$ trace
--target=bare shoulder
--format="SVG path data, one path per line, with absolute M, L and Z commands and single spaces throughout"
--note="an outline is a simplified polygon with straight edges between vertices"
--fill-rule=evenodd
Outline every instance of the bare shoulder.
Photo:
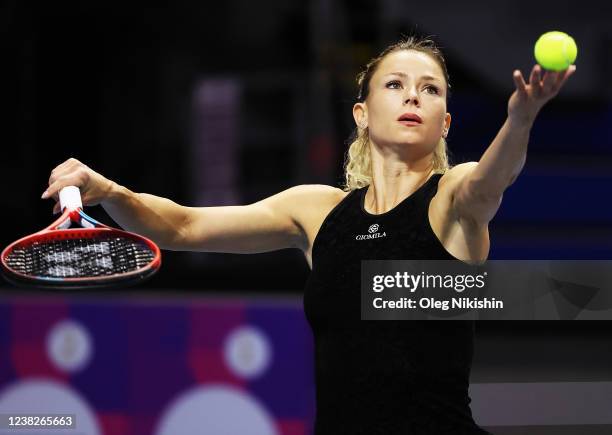
M 300 220 L 307 217 L 318 210 L 325 209 L 338 203 L 348 194 L 340 189 L 332 186 L 319 184 L 305 184 L 292 187 L 278 194 L 278 200 L 282 202 L 283 208 L 296 219 Z
M 438 191 L 442 190 L 449 193 L 453 191 L 458 185 L 462 179 L 474 170 L 477 166 L 479 162 L 472 161 L 459 164 L 453 167 L 444 173 L 439 182 Z
M 301 248 L 309 265 L 311 265 L 311 259 L 312 247 L 317 234 L 326 216 L 350 193 L 333 186 L 318 184 L 309 184 L 307 185 L 301 185 L 291 188 L 291 198 L 289 201 L 291 205 L 292 215 L 296 222 L 301 228 L 303 235 L 303 243 Z
M 293 187 L 287 190 L 287 191 L 294 200 L 298 200 L 311 199 L 315 201 L 321 201 L 334 200 L 332 198 L 343 197 L 348 193 L 336 187 L 320 184 L 301 184 Z
M 432 203 L 430 206 L 430 215 L 432 210 L 436 214 L 450 217 L 449 212 L 452 212 L 451 207 L 454 195 L 457 189 L 460 184 L 461 180 L 475 169 L 478 163 L 476 162 L 468 162 L 459 164 L 446 171 L 440 179 L 436 195 L 432 199 Z
M 296 186 L 292 188 L 291 203 L 294 216 L 302 226 L 307 233 L 314 227 L 321 224 L 323 219 L 348 193 L 336 187 L 319 184 L 309 184 Z

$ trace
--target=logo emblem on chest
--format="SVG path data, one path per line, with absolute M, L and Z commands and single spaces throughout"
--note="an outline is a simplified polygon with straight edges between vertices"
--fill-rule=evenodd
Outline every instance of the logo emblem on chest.
M 381 229 L 379 224 L 372 224 L 368 229 L 368 234 L 360 234 L 355 237 L 356 240 L 365 240 L 386 237 L 386 232 L 382 231 L 380 231 Z

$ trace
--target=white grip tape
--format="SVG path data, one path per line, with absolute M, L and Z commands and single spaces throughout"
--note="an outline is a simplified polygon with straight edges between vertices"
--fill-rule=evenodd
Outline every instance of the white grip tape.
M 71 211 L 80 208 L 82 209 L 82 204 L 79 187 L 73 186 L 68 186 L 61 189 L 59 193 L 60 206 L 62 212 L 66 207 Z

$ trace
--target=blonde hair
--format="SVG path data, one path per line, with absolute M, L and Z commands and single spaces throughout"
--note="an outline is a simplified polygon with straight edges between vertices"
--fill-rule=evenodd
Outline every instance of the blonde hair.
M 372 181 L 371 153 L 370 148 L 369 132 L 367 128 L 357 127 L 351 138 L 344 165 L 345 171 L 345 181 L 344 190 L 349 191 L 368 186 Z M 422 52 L 431 56 L 441 68 L 444 74 L 448 89 L 450 92 L 450 83 L 445 61 L 443 55 L 433 40 L 426 38 L 418 38 L 413 36 L 396 43 L 386 48 L 376 57 L 369 62 L 364 70 L 358 74 L 357 79 L 359 90 L 357 101 L 364 102 L 369 94 L 369 83 L 380 62 L 389 54 L 401 50 L 412 50 Z M 445 173 L 450 167 L 446 140 L 441 138 L 434 150 L 432 164 L 434 173 Z

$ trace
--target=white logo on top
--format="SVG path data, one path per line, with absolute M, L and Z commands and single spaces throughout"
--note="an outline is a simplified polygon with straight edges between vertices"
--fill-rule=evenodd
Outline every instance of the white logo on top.
M 369 234 L 365 234 L 357 235 L 355 239 L 358 240 L 365 240 L 386 237 L 386 232 L 381 232 L 379 231 L 380 227 L 379 224 L 372 224 L 368 229 Z

